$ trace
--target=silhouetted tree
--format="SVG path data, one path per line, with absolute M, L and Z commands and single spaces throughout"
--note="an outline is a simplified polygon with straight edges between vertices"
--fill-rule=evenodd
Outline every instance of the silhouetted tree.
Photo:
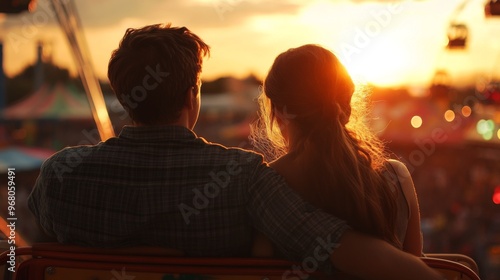
M 263 81 L 256 76 L 256 75 L 252 73 L 244 79 L 244 82 L 249 85 L 253 85 L 258 86 L 262 85 Z
M 202 93 L 205 94 L 218 94 L 227 92 L 227 84 L 229 80 L 233 79 L 235 78 L 227 76 L 225 77 L 221 77 L 211 81 L 203 81 L 202 89 Z
M 6 79 L 6 105 L 8 106 L 19 101 L 20 100 L 25 98 L 31 94 L 36 90 L 35 85 L 35 70 L 36 66 L 35 64 L 29 65 L 14 77 Z M 79 78 L 70 76 L 69 70 L 50 63 L 42 63 L 43 81 L 45 84 L 52 85 L 59 82 L 64 83 L 70 83 L 75 85 L 83 90 L 82 84 Z

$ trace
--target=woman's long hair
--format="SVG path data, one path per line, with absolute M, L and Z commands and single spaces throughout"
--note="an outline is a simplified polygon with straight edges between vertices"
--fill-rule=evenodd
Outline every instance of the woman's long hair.
M 263 94 L 259 99 L 260 106 L 259 119 L 253 124 L 251 137 L 257 149 L 264 153 L 270 161 L 288 152 L 305 155 L 301 157 L 303 169 L 302 177 L 308 183 L 310 191 L 305 198 L 318 207 L 347 221 L 353 228 L 388 241 L 400 248 L 401 244 L 396 235 L 397 204 L 395 194 L 382 175 L 385 168 L 386 157 L 383 144 L 368 128 L 365 122 L 364 96 L 353 96 L 355 87 L 347 71 L 333 53 L 317 45 L 305 45 L 284 52 L 276 58 L 264 82 Z M 297 129 L 299 134 L 293 147 L 288 147 L 278 126 L 288 122 L 292 123 Z

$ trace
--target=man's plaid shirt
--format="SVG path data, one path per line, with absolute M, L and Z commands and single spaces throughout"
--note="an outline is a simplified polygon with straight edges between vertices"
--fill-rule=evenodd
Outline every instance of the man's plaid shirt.
M 185 127 L 176 126 L 135 127 L 126 125 L 119 136 L 93 146 L 80 146 L 63 149 L 44 162 L 38 179 L 29 199 L 29 206 L 44 231 L 56 237 L 59 242 L 104 247 L 151 245 L 180 249 L 190 256 L 249 256 L 255 228 L 270 238 L 285 257 L 296 260 L 315 259 L 321 264 L 330 260 L 326 257 L 339 241 L 340 236 L 348 227 L 345 222 L 322 212 L 307 204 L 288 188 L 283 179 L 264 163 L 261 155 L 236 148 L 229 148 L 207 142 Z

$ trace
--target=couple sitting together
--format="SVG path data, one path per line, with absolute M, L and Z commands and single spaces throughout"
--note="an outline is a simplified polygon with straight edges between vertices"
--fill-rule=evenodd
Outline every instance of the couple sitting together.
M 286 51 L 277 57 L 264 82 L 259 118 L 253 126 L 252 138 L 258 147 L 278 158 L 268 164 L 261 154 L 208 142 L 193 132 L 200 109 L 202 59 L 209 54 L 209 46 L 188 29 L 159 24 L 128 30 L 109 61 L 108 77 L 115 94 L 134 122 L 124 127 L 119 135 L 93 146 L 80 146 L 63 149 L 44 162 L 28 203 L 42 230 L 54 240 L 64 243 L 98 247 L 157 246 L 177 249 L 187 256 L 229 257 L 234 256 L 276 256 L 298 261 L 313 257 L 323 271 L 369 279 L 440 279 L 439 275 L 418 258 L 422 253 L 418 203 L 409 172 L 402 163 L 386 158 L 381 142 L 364 126 L 361 108 L 351 108 L 351 98 L 355 89 L 350 77 L 334 54 L 318 45 L 306 45 Z

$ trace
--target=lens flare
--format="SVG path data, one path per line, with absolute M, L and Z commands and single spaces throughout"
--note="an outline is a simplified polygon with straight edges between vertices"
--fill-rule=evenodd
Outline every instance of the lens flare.
M 497 186 L 494 191 L 492 199 L 495 204 L 500 204 L 500 186 Z

